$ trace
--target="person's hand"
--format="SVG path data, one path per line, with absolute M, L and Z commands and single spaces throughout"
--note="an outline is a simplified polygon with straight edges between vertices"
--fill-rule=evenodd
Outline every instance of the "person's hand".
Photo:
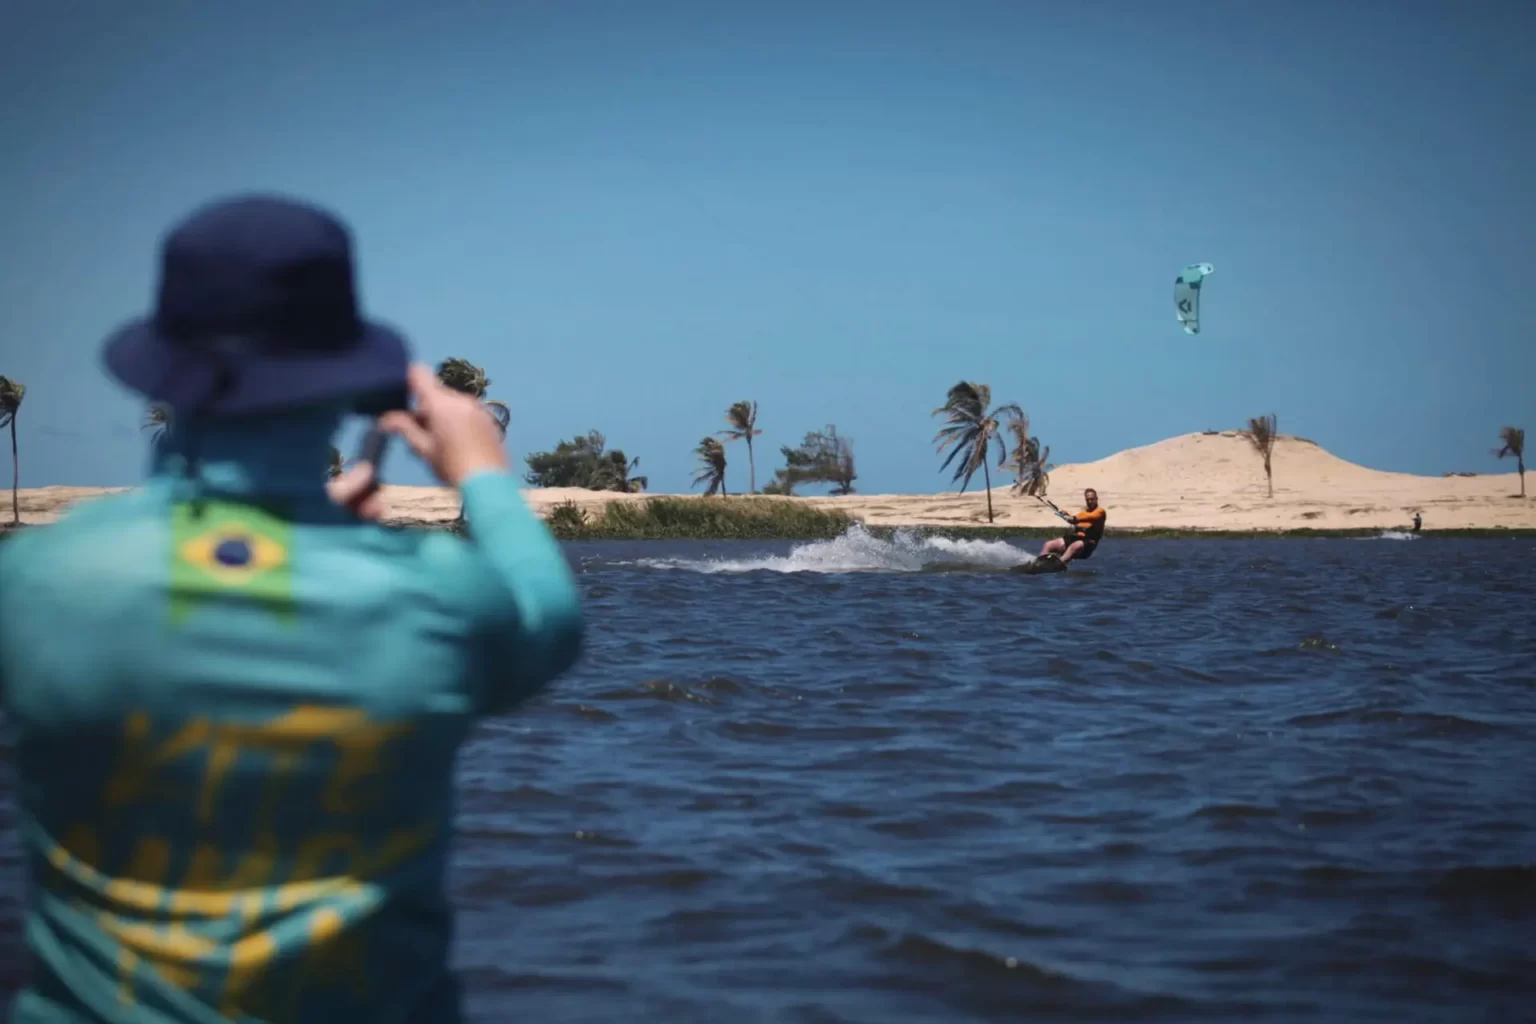
M 374 465 L 365 461 L 355 465 L 336 478 L 327 482 L 327 490 L 332 501 L 349 510 L 360 519 L 375 521 L 381 517 L 385 507 L 376 483 Z
M 499 426 L 477 398 L 444 387 L 429 367 L 415 363 L 409 370 L 408 383 L 415 402 L 415 410 L 388 412 L 378 420 L 380 429 L 397 435 L 427 464 L 442 483 L 457 488 L 469 475 L 487 469 L 506 471 L 510 465 Z

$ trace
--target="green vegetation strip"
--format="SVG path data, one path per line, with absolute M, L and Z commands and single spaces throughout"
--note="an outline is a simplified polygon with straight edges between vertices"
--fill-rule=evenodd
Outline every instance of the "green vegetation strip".
M 553 533 L 562 540 L 813 540 L 839 537 L 858 521 L 843 513 L 788 503 L 739 498 L 720 499 L 667 498 L 609 504 L 602 513 L 583 515 L 572 508 L 557 508 L 548 521 Z M 1338 539 L 1378 537 L 1384 529 L 1302 529 L 1284 530 L 1121 529 L 1110 531 L 1105 542 L 1159 539 L 1251 540 L 1256 539 Z M 974 526 L 867 527 L 870 534 L 887 540 L 898 532 L 953 539 L 1042 540 L 1062 535 L 1061 527 L 998 527 Z M 1536 538 L 1536 529 L 1483 528 L 1424 531 L 1425 538 Z
M 793 501 L 752 498 L 654 498 L 641 501 L 610 502 L 596 515 L 568 503 L 554 508 L 546 520 L 556 537 L 565 540 L 809 540 L 838 538 L 857 522 L 841 511 L 819 509 Z
M 563 540 L 601 541 L 700 540 L 820 540 L 838 538 L 858 521 L 841 511 L 817 508 L 790 501 L 742 497 L 722 498 L 682 497 L 608 503 L 601 512 L 584 511 L 571 504 L 555 507 L 547 521 L 554 535 Z M 1123 529 L 1110 530 L 1105 542 L 1157 539 L 1194 539 L 1217 540 L 1364 538 L 1380 536 L 1382 528 L 1265 530 Z M 956 539 L 1039 540 L 1062 535 L 1059 527 L 1000 527 L 979 526 L 869 527 L 869 534 L 886 539 L 901 531 L 923 536 Z M 1423 531 L 1426 539 L 1465 538 L 1536 538 L 1536 528 L 1479 528 Z M 459 524 L 410 522 L 395 525 L 462 530 Z M 13 528 L 0 525 L 0 542 L 15 532 Z

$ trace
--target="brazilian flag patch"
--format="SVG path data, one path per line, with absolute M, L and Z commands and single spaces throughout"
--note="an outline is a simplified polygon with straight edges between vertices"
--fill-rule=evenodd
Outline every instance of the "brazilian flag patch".
M 173 505 L 171 527 L 171 622 L 182 623 L 199 604 L 208 601 L 221 602 L 233 599 L 258 603 L 283 619 L 292 611 L 291 523 L 267 510 L 247 504 L 204 499 L 197 502 L 183 502 Z

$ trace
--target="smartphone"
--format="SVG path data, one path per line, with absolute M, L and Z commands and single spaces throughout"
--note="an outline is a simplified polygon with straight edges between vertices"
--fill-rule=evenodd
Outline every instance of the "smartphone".
M 378 488 L 382 481 L 382 463 L 388 447 L 390 436 L 374 426 L 366 432 L 360 444 L 355 460 L 357 462 L 368 461 L 373 467 L 373 485 L 370 491 Z
M 362 415 L 375 418 L 389 411 L 410 409 L 409 389 L 403 384 L 367 395 L 359 400 L 354 411 Z M 382 481 L 382 465 L 391 437 L 379 429 L 375 420 L 361 440 L 354 462 L 368 461 L 373 467 L 373 486 L 370 491 L 376 490 Z

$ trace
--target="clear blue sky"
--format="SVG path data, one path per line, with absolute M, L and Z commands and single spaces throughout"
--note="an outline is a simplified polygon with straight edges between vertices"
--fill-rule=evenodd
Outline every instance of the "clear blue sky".
M 738 397 L 761 401 L 760 483 L 778 461 L 777 447 L 831 421 L 856 442 L 862 492 L 942 490 L 929 412 L 960 377 L 990 383 L 997 399 L 1021 402 L 1058 461 L 1079 461 L 1274 410 L 1282 427 L 1371 467 L 1418 472 L 1511 470 L 1488 454 L 1502 423 L 1536 426 L 1535 63 L 1536 3 L 1327 0 L 1170 6 L 1144 2 L 457 2 L 425 3 L 18 0 L 0 7 L 0 371 L 30 386 L 20 423 L 23 485 L 132 483 L 143 475 L 142 406 L 100 371 L 100 339 L 150 302 L 155 245 L 166 226 L 198 203 L 237 189 L 282 190 L 333 206 L 356 228 L 366 307 L 407 332 L 424 361 L 457 354 L 483 365 L 513 412 L 509 443 L 517 456 L 594 427 L 641 460 L 655 490 L 687 490 L 692 448 Z M 1192 261 L 1212 261 L 1199 337 L 1185 336 L 1173 318 L 1172 277 Z M 427 482 L 400 457 L 396 481 Z

